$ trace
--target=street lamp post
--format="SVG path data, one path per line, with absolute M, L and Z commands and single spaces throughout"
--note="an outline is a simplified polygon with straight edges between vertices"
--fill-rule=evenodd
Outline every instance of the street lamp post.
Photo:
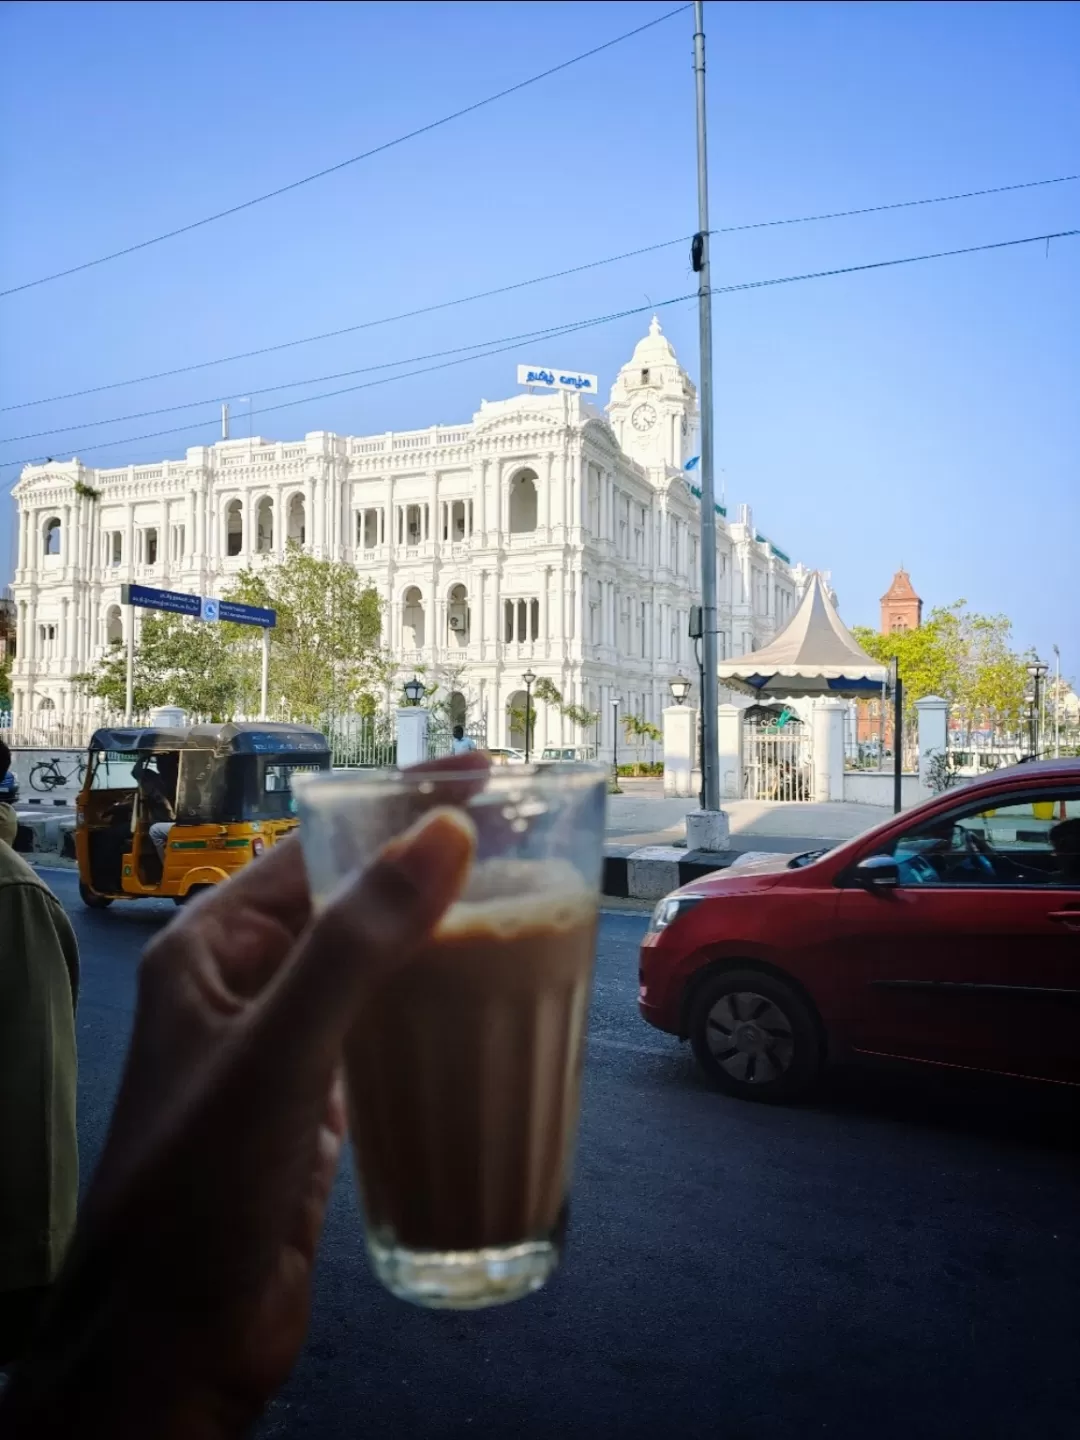
M 1031 755 L 1037 759 L 1041 749 L 1041 705 L 1043 681 L 1048 671 L 1048 666 L 1036 657 L 1027 667 L 1027 672 L 1032 681 Z
M 531 748 L 530 742 L 531 720 L 531 689 L 537 678 L 531 669 L 526 671 L 522 678 L 526 688 L 525 727 L 525 762 L 529 763 Z
M 1054 754 L 1055 758 L 1060 756 L 1060 720 L 1061 698 L 1061 667 L 1059 646 L 1055 643 L 1052 648 L 1055 656 L 1055 677 L 1053 701 Z
M 676 704 L 680 706 L 684 704 L 691 688 L 691 682 L 681 675 L 670 680 L 669 685 L 671 694 Z
M 619 793 L 618 774 L 618 721 L 619 717 L 620 697 L 614 696 L 611 701 L 613 717 L 613 793 Z

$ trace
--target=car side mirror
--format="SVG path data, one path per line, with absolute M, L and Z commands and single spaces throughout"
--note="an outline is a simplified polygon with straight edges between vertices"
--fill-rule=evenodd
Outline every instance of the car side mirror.
M 897 887 L 899 880 L 899 865 L 893 857 L 885 855 L 871 855 L 860 861 L 852 870 L 851 877 L 854 883 L 871 890 Z

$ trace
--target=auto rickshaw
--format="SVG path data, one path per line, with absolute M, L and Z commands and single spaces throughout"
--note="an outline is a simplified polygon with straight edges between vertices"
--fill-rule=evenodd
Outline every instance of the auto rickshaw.
M 327 740 L 319 731 L 303 726 L 254 722 L 178 727 L 100 729 L 91 738 L 84 786 L 76 801 L 75 845 L 82 901 L 91 908 L 105 908 L 118 898 L 170 897 L 179 905 L 196 892 L 222 882 L 297 826 L 291 779 L 296 773 L 330 769 L 331 761 Z

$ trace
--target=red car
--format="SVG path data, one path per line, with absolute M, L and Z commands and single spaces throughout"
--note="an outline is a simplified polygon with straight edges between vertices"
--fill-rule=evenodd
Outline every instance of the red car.
M 808 1090 L 826 1061 L 871 1055 L 1080 1085 L 1080 758 L 1019 764 L 946 792 L 830 850 L 746 862 L 684 886 L 658 903 L 641 949 L 639 1007 L 646 1022 L 690 1041 L 700 1065 L 723 1091 L 749 1100 L 789 1100 Z

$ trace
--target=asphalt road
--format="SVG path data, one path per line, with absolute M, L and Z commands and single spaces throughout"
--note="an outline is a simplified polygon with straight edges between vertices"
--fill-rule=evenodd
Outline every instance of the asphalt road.
M 290 1383 L 264 1420 L 261 1437 L 450 1436 L 680 1436 L 756 1440 L 803 1436 L 989 1440 L 1075 1434 L 1080 1397 L 1077 1337 L 1080 1312 L 1080 1186 L 1076 1140 L 1080 1109 L 1069 1092 L 859 1073 L 831 1076 L 813 1104 L 784 1111 L 726 1101 L 702 1085 L 683 1046 L 642 1026 L 634 1011 L 640 916 L 613 913 L 603 919 L 568 1256 L 563 1271 L 542 1293 L 508 1308 L 473 1314 L 425 1313 L 384 1295 L 366 1270 L 351 1177 L 343 1167 L 328 1219 L 309 1343 Z M 100 1147 L 129 1029 L 138 950 L 173 908 L 119 904 L 101 914 L 81 909 L 71 874 L 47 874 L 73 915 L 83 950 L 84 978 L 80 1014 L 80 1141 L 87 1170 Z

